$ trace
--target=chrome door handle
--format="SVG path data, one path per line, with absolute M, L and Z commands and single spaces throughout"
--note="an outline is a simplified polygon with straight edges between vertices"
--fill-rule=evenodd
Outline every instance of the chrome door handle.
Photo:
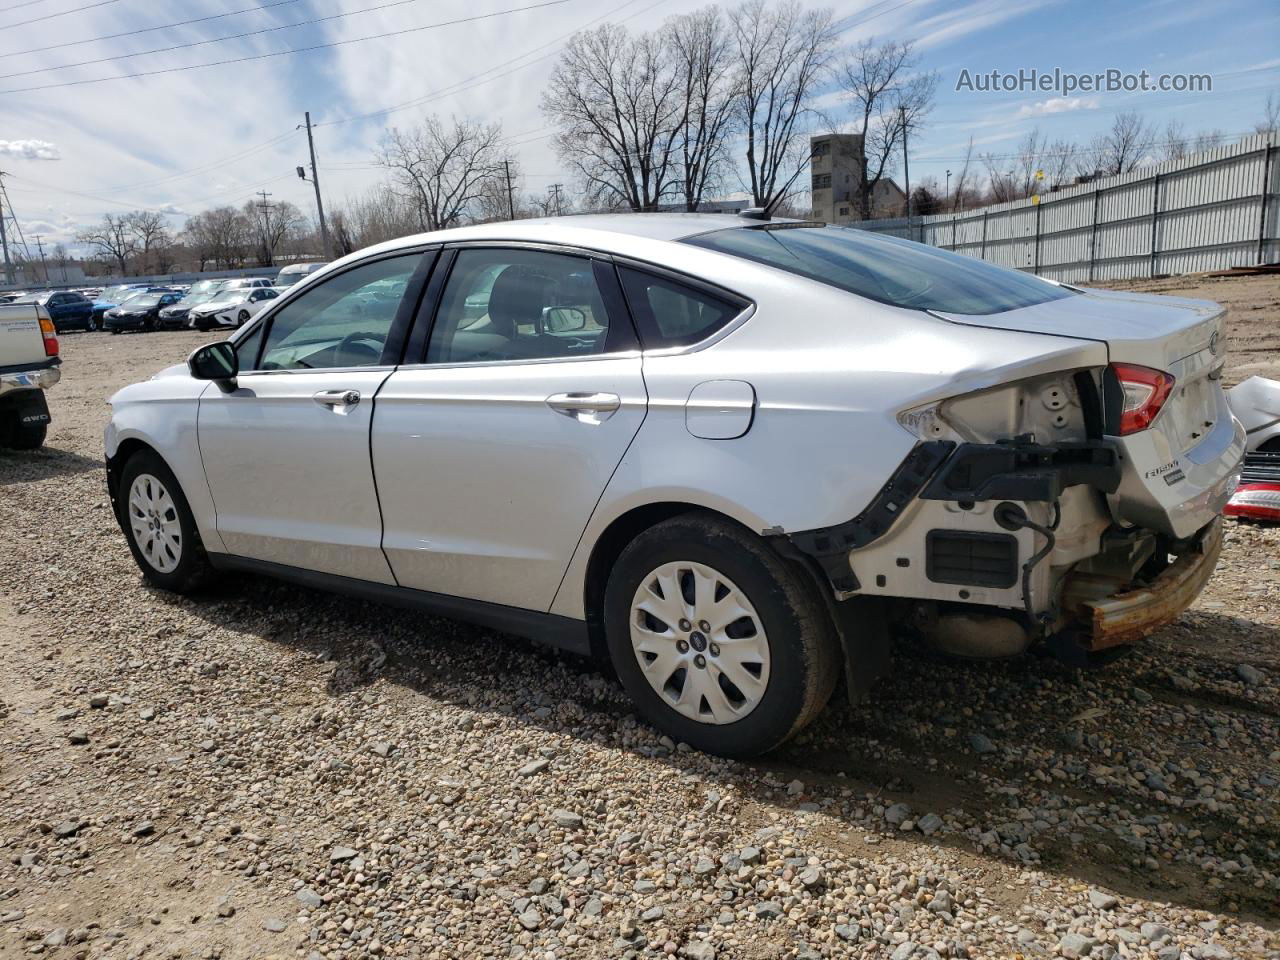
M 559 413 L 582 422 L 598 423 L 607 419 L 621 407 L 621 400 L 618 395 L 610 393 L 596 393 L 572 392 L 551 395 L 547 398 L 546 402 L 550 408 Z
M 359 403 L 361 396 L 357 390 L 328 390 L 318 392 L 313 395 L 313 399 L 317 404 L 331 408 L 338 412 L 345 412 L 346 408 L 353 407 Z M 340 410 L 336 408 L 344 408 Z

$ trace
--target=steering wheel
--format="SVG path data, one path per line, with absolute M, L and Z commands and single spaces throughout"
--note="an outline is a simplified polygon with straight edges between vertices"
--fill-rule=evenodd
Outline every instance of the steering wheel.
M 336 359 L 348 354 L 363 354 L 374 359 L 375 364 L 382 357 L 382 346 L 385 342 L 385 336 L 370 332 L 356 331 L 345 336 L 334 348 L 334 355 Z M 371 340 L 378 342 L 379 346 L 375 347 L 365 341 Z

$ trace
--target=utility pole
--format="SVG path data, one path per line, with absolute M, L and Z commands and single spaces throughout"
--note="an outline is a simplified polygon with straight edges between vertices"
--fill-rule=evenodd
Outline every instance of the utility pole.
M 944 200 L 950 198 L 950 189 L 949 185 L 951 176 L 951 172 L 948 168 L 946 171 L 946 190 L 944 196 Z M 954 210 L 954 204 L 951 204 L 952 210 Z
M 45 286 L 50 286 L 50 280 L 42 239 L 42 235 L 34 235 L 33 239 L 38 248 L 44 278 Z
M 6 216 L 4 207 L 0 204 L 0 248 L 3 252 L 5 279 L 6 284 L 14 284 L 14 277 L 13 265 L 10 258 L 5 225 Z M 0 197 L 8 196 L 3 192 L 3 180 L 4 172 L 0 170 Z
M 906 191 L 907 233 L 910 240 L 911 206 L 911 195 L 909 175 L 908 148 L 908 128 L 904 107 L 899 106 L 899 111 L 903 140 L 904 174 L 904 180 Z
M 267 266 L 274 265 L 274 253 L 270 227 L 270 202 L 266 199 L 274 194 L 264 191 L 258 191 L 258 195 L 262 197 L 262 201 L 258 206 L 263 212 L 263 239 L 267 254 Z
M 550 186 L 550 191 L 553 195 L 556 212 L 556 216 L 562 216 L 562 210 L 560 197 L 563 184 L 559 183 L 555 183 Z
M 310 115 L 308 110 L 304 115 L 309 148 L 311 177 L 314 189 L 324 257 L 330 257 L 330 249 L 329 238 L 320 189 Z
M 504 165 L 506 178 L 509 208 L 509 220 L 515 220 L 515 214 L 512 180 L 509 160 L 504 158 Z

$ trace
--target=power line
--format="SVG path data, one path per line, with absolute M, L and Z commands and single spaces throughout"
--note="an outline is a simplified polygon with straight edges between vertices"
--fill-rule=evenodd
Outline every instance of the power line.
M 291 129 L 267 141 L 204 165 L 162 177 L 106 188 L 110 190 L 130 190 L 169 182 L 222 167 L 234 161 L 246 158 L 293 136 L 298 131 Z
M 130 53 L 121 54 L 73 63 L 30 69 L 0 76 L 3 79 L 57 70 L 61 70 L 169 52 L 233 40 L 243 39 L 294 28 L 328 22 L 356 15 L 379 11 L 412 3 L 420 2 L 420 0 L 393 0 L 383 4 L 358 10 L 346 11 L 321 17 L 285 24 L 275 25 L 233 35 L 211 38 Z
M 0 30 L 23 26 L 99 7 L 118 2 L 120 0 L 98 0 L 96 2 L 62 11 L 8 24 L 0 25 Z
M 568 33 L 563 34 L 479 73 L 416 98 L 374 111 L 330 120 L 314 125 L 320 127 L 375 118 L 425 103 L 443 96 L 469 89 L 473 82 L 487 77 L 482 83 L 508 75 L 554 55 L 558 49 L 544 56 L 494 76 L 489 75 L 549 47 L 568 39 L 572 35 L 616 14 L 638 0 L 626 0 L 622 4 L 588 21 Z M 622 21 L 643 14 L 668 0 L 657 0 L 648 6 L 630 15 Z
M 115 39 L 221 19 L 244 13 L 261 11 L 299 2 L 299 0 L 272 0 L 272 2 L 217 14 L 95 37 L 85 39 L 69 41 L 7 53 L 6 56 L 15 56 L 23 54 L 30 54 L 68 47 Z M 41 2 L 41 0 L 29 0 L 29 2 Z
M 230 65 L 273 58 L 293 54 L 307 53 L 367 41 L 405 35 L 454 25 L 475 22 L 521 12 L 540 9 L 563 4 L 572 0 L 546 0 L 536 4 L 413 27 L 286 50 L 209 62 L 108 77 L 95 78 L 0 90 L 0 94 L 30 92 L 72 86 L 77 86 L 126 79 L 134 79 L 204 68 Z

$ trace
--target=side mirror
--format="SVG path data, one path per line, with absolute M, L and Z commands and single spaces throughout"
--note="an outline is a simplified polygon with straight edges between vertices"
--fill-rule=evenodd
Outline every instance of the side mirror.
M 546 309 L 544 324 L 547 331 L 553 333 L 565 333 L 584 329 L 587 319 L 585 311 L 574 307 L 557 306 Z
M 238 358 L 234 345 L 228 341 L 220 341 L 197 348 L 188 358 L 187 364 L 192 377 L 198 380 L 215 381 L 224 392 L 230 392 L 235 389 L 238 372 Z

